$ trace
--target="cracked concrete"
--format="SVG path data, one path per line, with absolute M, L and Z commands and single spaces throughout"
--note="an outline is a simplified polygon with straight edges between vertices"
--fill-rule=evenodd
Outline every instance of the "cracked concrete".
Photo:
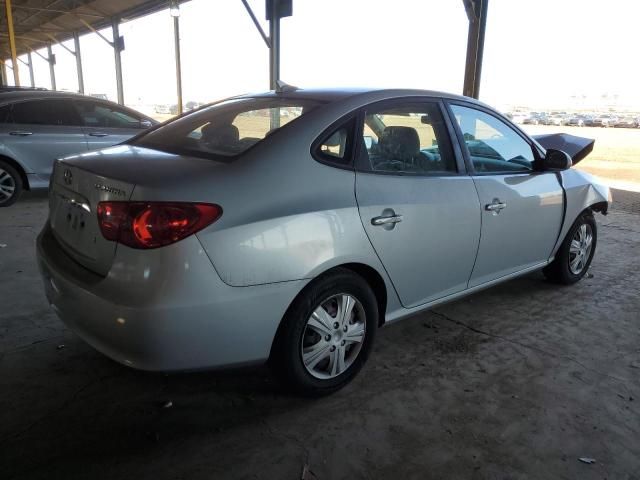
M 0 215 L 0 269 L 0 479 L 102 479 L 125 478 L 182 479 L 242 478 L 298 479 L 305 467 L 319 479 L 360 478 L 493 478 L 640 479 L 640 297 L 640 235 L 639 194 L 613 192 L 623 202 L 606 217 L 598 216 L 600 240 L 590 277 L 569 288 L 549 284 L 537 273 L 493 288 L 382 329 L 369 363 L 351 386 L 333 396 L 313 401 L 284 395 L 264 369 L 223 372 L 164 375 L 137 372 L 111 362 L 78 339 L 61 324 L 46 304 L 33 256 L 35 236 L 47 213 L 43 195 L 31 195 Z M 579 457 L 595 457 L 593 466 L 579 462 Z M 173 407 L 161 408 L 168 399 Z

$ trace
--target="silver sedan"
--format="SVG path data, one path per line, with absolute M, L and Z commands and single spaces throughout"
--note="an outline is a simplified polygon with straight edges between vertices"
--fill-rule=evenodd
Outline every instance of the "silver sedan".
M 0 207 L 8 207 L 18 199 L 22 191 L 47 188 L 55 159 L 65 156 L 102 148 L 123 142 L 158 122 L 131 109 L 108 101 L 73 93 L 24 88 L 15 90 L 7 92 L 0 90 Z
M 152 129 L 119 146 L 59 160 L 55 165 L 50 193 L 50 215 L 37 241 L 38 260 L 48 299 L 60 318 L 83 339 L 114 360 L 139 369 L 159 371 L 188 370 L 267 362 L 294 388 L 307 394 L 325 394 L 341 388 L 357 374 L 369 356 L 378 327 L 540 268 L 552 282 L 572 284 L 584 277 L 596 250 L 597 234 L 594 211 L 605 213 L 611 200 L 608 188 L 593 177 L 569 167 L 589 152 L 593 142 L 549 135 L 536 141 L 496 111 L 472 99 L 435 92 L 410 90 L 337 90 L 317 91 L 290 89 L 286 91 L 236 97 L 203 108 Z M 553 141 L 567 146 L 567 152 L 550 148 Z

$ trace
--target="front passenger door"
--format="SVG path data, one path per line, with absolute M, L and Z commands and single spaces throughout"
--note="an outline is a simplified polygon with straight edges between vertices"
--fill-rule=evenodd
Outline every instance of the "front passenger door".
M 451 109 L 459 128 L 459 133 L 479 196 L 482 209 L 482 228 L 480 245 L 477 258 L 469 284 L 470 288 L 546 262 L 550 256 L 560 230 L 563 217 L 563 191 L 555 173 L 538 171 L 533 147 L 526 138 L 505 122 L 487 111 L 467 105 L 452 104 Z

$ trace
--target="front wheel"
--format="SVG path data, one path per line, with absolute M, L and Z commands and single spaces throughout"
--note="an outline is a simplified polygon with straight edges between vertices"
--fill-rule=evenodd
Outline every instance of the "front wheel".
M 576 220 L 572 226 L 560 247 L 553 262 L 546 267 L 543 271 L 545 275 L 548 279 L 557 283 L 569 285 L 577 282 L 585 275 L 591 263 L 595 252 L 597 240 L 597 228 L 595 220 L 593 216 L 590 212 L 584 212 Z
M 362 277 L 346 269 L 338 269 L 313 281 L 294 301 L 285 315 L 272 352 L 272 363 L 280 377 L 297 392 L 312 396 L 329 394 L 343 387 L 355 377 L 366 361 L 372 347 L 378 323 L 378 309 L 374 293 Z

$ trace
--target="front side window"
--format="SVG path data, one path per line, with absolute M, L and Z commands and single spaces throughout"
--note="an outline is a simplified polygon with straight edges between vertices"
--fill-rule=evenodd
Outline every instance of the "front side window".
M 532 148 L 520 135 L 505 123 L 497 118 L 484 112 L 471 108 L 452 104 L 451 108 L 462 133 L 472 163 L 475 171 L 480 173 L 503 172 L 527 172 L 533 170 L 535 159 Z
M 98 102 L 80 100 L 75 102 L 85 126 L 89 127 L 110 128 L 129 128 L 140 129 L 147 128 L 152 125 L 149 121 L 133 114 L 126 110 L 106 104 Z
M 241 154 L 258 143 L 264 140 L 275 131 L 292 122 L 322 104 L 318 101 L 302 99 L 273 98 L 242 98 L 225 101 L 180 117 L 132 141 L 137 145 L 174 153 L 212 158 L 224 160 Z
M 360 161 L 364 168 L 374 172 L 402 174 L 443 175 L 458 172 L 445 123 L 438 104 L 427 102 L 410 102 L 377 109 L 373 108 L 366 111 L 363 129 L 363 152 Z
M 14 103 L 11 110 L 9 123 L 24 124 L 59 126 L 81 126 L 81 120 L 75 108 L 71 99 L 56 99 L 54 100 L 36 100 Z

